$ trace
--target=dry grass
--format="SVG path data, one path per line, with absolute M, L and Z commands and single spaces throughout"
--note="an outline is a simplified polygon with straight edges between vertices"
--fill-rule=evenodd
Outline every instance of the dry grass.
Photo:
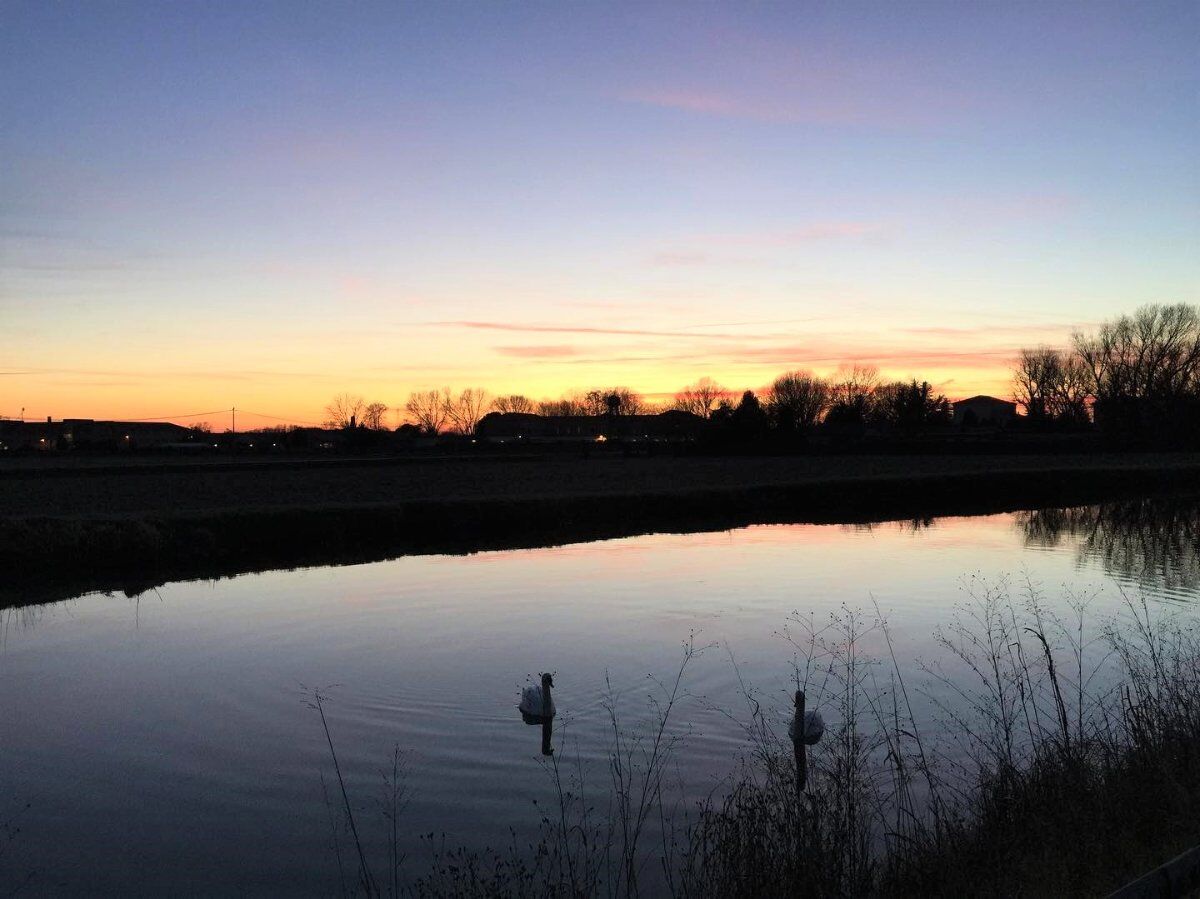
M 432 870 L 388 892 L 422 896 L 925 896 L 1088 896 L 1105 894 L 1200 841 L 1200 629 L 1192 617 L 1153 614 L 1147 604 L 1131 600 L 1118 618 L 1094 623 L 1084 602 L 1063 618 L 1046 610 L 1033 589 L 1016 599 L 1001 584 L 976 592 L 939 634 L 954 674 L 931 667 L 921 685 L 906 684 L 892 651 L 886 620 L 846 610 L 824 625 L 795 616 L 784 632 L 796 654 L 796 680 L 833 725 L 811 755 L 807 788 L 798 792 L 792 752 L 749 687 L 742 724 L 752 747 L 720 793 L 690 810 L 672 798 L 669 773 L 686 760 L 686 731 L 675 720 L 688 666 L 699 650 L 689 643 L 674 678 L 657 686 L 654 723 L 648 728 L 626 731 L 611 695 L 606 705 L 613 726 L 607 774 L 596 788 L 581 763 L 547 762 L 559 802 L 543 812 L 539 837 L 527 845 L 477 852 L 434 845 Z M 924 734 L 910 698 L 924 692 L 943 716 L 942 739 Z M 888 647 L 888 656 L 873 659 L 860 649 L 868 634 Z
M 1144 603 L 1130 601 L 1123 615 L 1090 632 L 1083 603 L 1065 620 L 1043 609 L 1034 591 L 1014 602 L 1001 587 L 977 595 L 939 634 L 956 673 L 951 677 L 932 667 L 926 689 L 940 708 L 947 740 L 923 739 L 895 660 L 856 658 L 864 623 L 849 612 L 835 623 L 836 639 L 810 629 L 798 648 L 805 661 L 815 658 L 841 721 L 831 740 L 814 753 L 810 789 L 799 803 L 786 751 L 761 740 L 756 765 L 736 780 L 727 798 L 705 811 L 689 836 L 689 895 L 944 896 L 1101 896 L 1200 841 L 1200 633 L 1194 620 L 1173 616 L 1155 617 Z

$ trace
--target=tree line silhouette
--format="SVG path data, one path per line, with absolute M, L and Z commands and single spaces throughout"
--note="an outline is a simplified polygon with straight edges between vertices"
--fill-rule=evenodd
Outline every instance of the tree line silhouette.
M 1075 332 L 1068 348 L 1039 347 L 1021 350 L 1014 371 L 1014 396 L 1032 423 L 1077 426 L 1094 422 L 1103 432 L 1120 438 L 1193 443 L 1200 434 L 1197 419 L 1200 412 L 1200 309 L 1183 303 L 1170 305 L 1151 304 L 1102 324 L 1095 333 Z
M 686 412 L 710 422 L 714 430 L 732 430 L 750 435 L 763 433 L 804 434 L 820 426 L 839 427 L 857 426 L 916 427 L 947 424 L 950 420 L 950 403 L 927 382 L 909 381 L 882 382 L 875 367 L 857 365 L 843 369 L 831 378 L 823 378 L 803 369 L 783 373 L 760 396 L 750 389 L 739 395 L 707 377 L 681 389 L 665 404 L 655 404 L 630 388 L 618 386 L 567 394 L 557 399 L 535 400 L 519 393 L 493 397 L 482 388 L 413 391 L 399 412 L 405 417 L 399 429 L 410 428 L 424 435 L 454 434 L 471 437 L 484 416 L 490 412 L 553 416 L 623 416 L 652 414 L 673 410 Z M 326 427 L 387 430 L 388 405 L 378 402 L 368 403 L 361 397 L 340 393 L 326 408 Z
M 825 378 L 805 369 L 782 373 L 766 388 L 736 392 L 707 377 L 681 388 L 667 403 L 656 404 L 629 387 L 616 386 L 569 393 L 556 399 L 537 400 L 521 394 L 493 396 L 481 388 L 414 391 L 397 411 L 404 419 L 398 430 L 427 435 L 474 435 L 481 419 L 490 412 L 553 416 L 641 415 L 670 410 L 686 411 L 708 422 L 707 432 L 715 438 L 751 441 L 773 437 L 801 438 L 817 431 L 850 435 L 871 430 L 884 433 L 915 433 L 943 428 L 952 422 L 952 404 L 926 380 L 885 380 L 874 366 L 853 363 Z M 1148 305 L 1101 325 L 1095 333 L 1075 332 L 1067 348 L 1044 346 L 1020 349 L 1013 365 L 1012 397 L 1025 415 L 1019 427 L 1036 430 L 1087 430 L 1094 426 L 1113 437 L 1193 442 L 1200 431 L 1200 313 L 1194 305 Z M 388 430 L 389 405 L 342 393 L 326 407 L 327 427 Z

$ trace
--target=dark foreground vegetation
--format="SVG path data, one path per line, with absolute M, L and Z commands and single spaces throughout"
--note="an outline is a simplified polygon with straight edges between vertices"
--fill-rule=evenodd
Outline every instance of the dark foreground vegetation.
M 757 523 L 848 523 L 1077 505 L 1146 494 L 1200 489 L 1200 459 L 1182 454 L 1114 456 L 824 457 L 695 458 L 523 457 L 405 461 L 380 460 L 335 465 L 294 463 L 217 467 L 199 465 L 0 470 L 0 564 L 7 574 L 0 597 L 8 605 L 47 601 L 98 589 L 140 592 L 167 580 L 221 576 L 262 569 L 372 561 L 405 554 L 529 547 L 648 533 L 717 530 Z
M 343 795 L 329 805 L 346 810 L 333 832 L 345 892 L 371 895 L 472 896 L 1094 896 L 1107 894 L 1200 842 L 1200 635 L 1194 618 L 1158 614 L 1136 599 L 1111 620 L 1093 621 L 1084 602 L 1070 602 L 1066 618 L 1047 611 L 1032 588 L 1016 600 L 1004 584 L 977 591 L 937 634 L 948 662 L 927 668 L 923 683 L 904 682 L 885 619 L 846 611 L 824 625 L 796 615 L 783 632 L 796 654 L 796 681 L 830 723 L 823 740 L 811 750 L 806 787 L 798 789 L 793 753 L 779 712 L 749 686 L 741 714 L 750 747 L 738 769 L 705 800 L 688 807 L 673 796 L 671 770 L 686 761 L 686 730 L 677 723 L 687 692 L 687 666 L 700 650 L 688 642 L 677 676 L 656 685 L 651 725 L 626 729 L 611 694 L 604 699 L 611 723 L 607 770 L 597 773 L 563 752 L 546 762 L 558 799 L 543 814 L 539 835 L 531 844 L 473 853 L 430 840 L 432 867 L 425 873 L 396 851 L 397 817 L 404 826 L 395 763 L 385 782 L 383 833 Z M 862 649 L 871 642 L 884 648 L 877 658 Z

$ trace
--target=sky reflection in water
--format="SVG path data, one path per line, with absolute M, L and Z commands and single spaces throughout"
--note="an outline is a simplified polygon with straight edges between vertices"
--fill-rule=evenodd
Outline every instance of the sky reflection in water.
M 10 872 L 34 871 L 38 888 L 78 891 L 335 892 L 338 884 L 319 772 L 331 773 L 319 720 L 304 704 L 306 688 L 329 687 L 326 714 L 371 843 L 385 837 L 376 802 L 394 743 L 408 753 L 413 799 L 403 821 L 411 873 L 429 857 L 415 835 L 444 832 L 453 844 L 506 844 L 510 827 L 529 834 L 538 819 L 531 802 L 552 796 L 541 762 L 541 728 L 524 726 L 516 708 L 520 687 L 543 670 L 554 671 L 557 751 L 599 764 L 608 745 L 602 699 L 607 675 L 631 724 L 644 714 L 649 675 L 665 677 L 677 666 L 683 640 L 713 645 L 690 670 L 679 722 L 692 730 L 679 759 L 686 788 L 698 796 L 728 772 L 745 745 L 738 729 L 717 708 L 741 710 L 731 656 L 780 722 L 787 713 L 791 649 L 778 634 L 794 610 L 823 622 L 847 605 L 873 618 L 875 601 L 887 616 L 901 663 L 918 684 L 917 660 L 938 658 L 932 633 L 971 592 L 1007 578 L 1017 594 L 1032 582 L 1059 609 L 1067 592 L 1090 597 L 1097 616 L 1116 610 L 1122 589 L 1184 608 L 1198 592 L 1197 503 L 1190 499 L 870 527 L 766 526 L 721 533 L 650 536 L 548 549 L 410 558 L 353 567 L 265 573 L 221 581 L 173 584 L 135 599 L 99 596 L 0 613 L 0 807 L 0 817 L 22 828 L 11 849 Z M 866 640 L 867 652 L 883 652 L 877 633 Z

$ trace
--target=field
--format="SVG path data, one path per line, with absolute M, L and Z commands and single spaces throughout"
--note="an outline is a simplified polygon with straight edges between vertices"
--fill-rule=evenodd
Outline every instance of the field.
M 216 576 L 249 570 L 371 560 L 413 552 L 459 552 L 560 543 L 657 531 L 713 530 L 759 522 L 844 522 L 1000 511 L 1044 505 L 1069 505 L 1158 491 L 1200 488 L 1200 458 L 1186 454 L 1070 456 L 821 456 L 739 457 L 503 456 L 192 462 L 128 460 L 115 464 L 10 463 L 0 468 L 0 561 L 11 574 L 0 603 L 30 602 L 90 589 L 141 589 L 165 579 Z

